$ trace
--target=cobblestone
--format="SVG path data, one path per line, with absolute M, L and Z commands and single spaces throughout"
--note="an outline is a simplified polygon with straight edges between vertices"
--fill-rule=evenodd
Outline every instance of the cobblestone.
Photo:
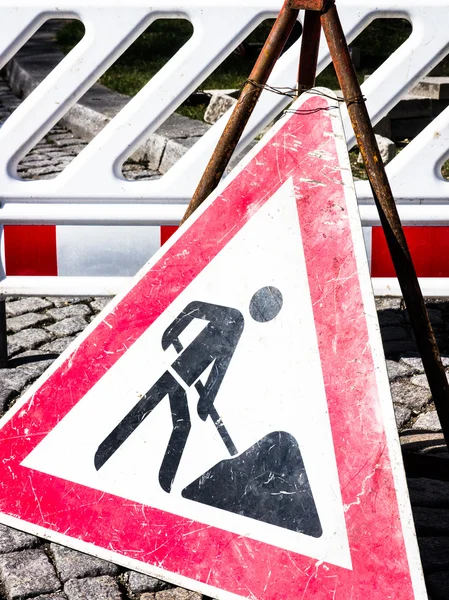
M 50 552 L 54 560 L 56 570 L 62 582 L 67 582 L 68 580 L 107 575 L 117 575 L 119 568 L 114 564 L 109 562 L 65 547 L 57 544 L 50 544 Z
M 4 525 L 0 524 L 0 554 L 9 553 L 20 550 L 32 548 L 38 544 L 38 538 L 29 534 L 20 531 Z
M 189 591 L 183 588 L 176 587 L 172 589 L 161 591 L 156 593 L 156 600 L 202 600 L 203 596 L 197 592 Z
M 7 300 L 5 304 L 6 314 L 9 317 L 16 317 L 23 314 L 28 313 L 34 313 L 36 312 L 52 306 L 52 303 L 47 300 L 43 298 L 25 298 L 20 300 L 14 301 L 9 301 Z
M 0 580 L 4 588 L 7 600 L 20 600 L 32 596 L 40 595 L 57 591 L 61 588 L 61 584 L 55 573 L 54 569 L 45 553 L 42 549 L 32 549 L 0 555 Z
M 68 600 L 122 600 L 122 595 L 116 581 L 111 576 L 103 576 L 101 577 L 69 580 L 64 586 L 64 591 L 67 596 Z
M 124 584 L 131 594 L 137 595 L 148 592 L 155 592 L 160 590 L 166 585 L 158 579 L 136 572 L 130 571 L 124 574 L 123 579 Z
M 7 319 L 6 323 L 7 325 L 7 331 L 15 333 L 31 327 L 35 325 L 41 325 L 47 323 L 51 320 L 48 316 L 42 314 L 36 313 L 28 313 L 19 316 Z
M 26 350 L 35 348 L 41 344 L 48 341 L 52 338 L 49 333 L 40 329 L 29 329 L 27 330 L 23 330 L 13 335 L 8 338 L 8 347 L 10 355 Z
M 85 304 L 74 304 L 76 305 L 65 306 L 65 307 L 49 309 L 47 312 L 47 314 L 57 321 L 67 318 L 72 317 L 84 317 L 91 314 L 92 312 L 89 306 Z
M 52 325 L 46 327 L 46 330 L 51 333 L 57 337 L 66 337 L 81 332 L 87 325 L 86 320 L 82 317 L 68 317 Z

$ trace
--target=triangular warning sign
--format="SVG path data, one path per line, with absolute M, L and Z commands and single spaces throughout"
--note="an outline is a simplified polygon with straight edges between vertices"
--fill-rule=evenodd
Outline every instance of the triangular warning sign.
M 0 521 L 219 598 L 304 599 L 321 598 L 403 600 L 426 598 L 407 494 L 357 208 L 337 102 L 329 96 L 304 94 L 235 171 L 136 277 L 130 290 L 115 300 L 2 421 L 0 433 Z

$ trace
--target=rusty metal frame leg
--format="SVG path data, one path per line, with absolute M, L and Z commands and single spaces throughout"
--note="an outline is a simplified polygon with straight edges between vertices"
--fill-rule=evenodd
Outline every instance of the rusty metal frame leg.
M 283 49 L 297 19 L 299 10 L 288 7 L 288 0 L 286 0 L 261 51 L 258 59 L 246 83 L 243 88 L 229 120 L 192 198 L 182 220 L 181 224 L 188 218 L 217 186 L 225 170 L 256 104 L 273 68 Z
M 298 75 L 298 96 L 305 90 L 312 88 L 315 84 L 319 48 L 321 31 L 321 13 L 316 11 L 306 10 L 305 12 L 303 34 L 302 36 Z
M 342 92 L 346 102 L 348 111 L 360 151 L 362 155 L 390 252 L 414 332 L 419 350 L 447 445 L 449 441 L 449 386 L 441 360 L 435 337 L 432 329 L 414 267 L 391 190 L 380 155 L 374 133 L 349 52 L 335 4 L 321 15 L 321 21 Z

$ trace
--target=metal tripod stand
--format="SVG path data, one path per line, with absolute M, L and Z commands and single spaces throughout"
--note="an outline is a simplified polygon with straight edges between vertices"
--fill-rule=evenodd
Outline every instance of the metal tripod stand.
M 270 74 L 283 49 L 297 19 L 300 10 L 305 10 L 304 26 L 299 64 L 298 93 L 314 86 L 316 73 L 320 36 L 323 29 L 360 151 L 362 155 L 382 225 L 421 356 L 446 443 L 449 448 L 449 387 L 417 277 L 369 117 L 356 75 L 334 0 L 286 0 L 265 43 L 212 156 L 183 218 L 183 223 L 215 188 L 221 179 Z

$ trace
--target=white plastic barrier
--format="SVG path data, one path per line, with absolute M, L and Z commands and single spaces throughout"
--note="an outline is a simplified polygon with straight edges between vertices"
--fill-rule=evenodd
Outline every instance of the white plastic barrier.
M 153 0 L 150 7 L 145 0 L 129 0 L 125 3 L 112 0 L 60 0 L 57 5 L 44 0 L 3 0 L 0 7 L 0 56 L 2 67 L 48 18 L 80 18 L 87 31 L 82 40 L 19 107 L 0 129 L 0 186 L 2 202 L 0 220 L 2 224 L 119 225 L 175 225 L 181 217 L 226 121 L 226 115 L 158 181 L 126 181 L 121 174 L 121 164 L 202 82 L 263 19 L 276 16 L 282 4 L 282 0 L 177 0 Z M 15 169 L 20 160 L 90 87 L 130 44 L 157 18 L 188 18 L 194 26 L 193 36 L 180 50 L 94 139 L 59 176 L 52 180 L 24 181 L 17 177 Z M 375 124 L 446 54 L 449 44 L 449 0 L 410 0 L 407 4 L 380 0 L 374 5 L 358 0 L 340 0 L 337 7 L 349 42 L 353 40 L 374 18 L 397 17 L 409 19 L 413 28 L 411 36 L 362 86 L 372 120 Z M 446 109 L 389 164 L 387 170 L 404 224 L 449 225 L 448 184 L 440 174 L 440 167 L 449 154 L 449 109 Z M 0 293 L 65 294 L 76 288 L 77 278 L 32 279 L 4 277 L 0 284 Z M 264 91 L 236 152 L 240 152 L 285 105 L 289 99 Z M 269 81 L 272 86 L 294 86 L 296 77 L 299 51 L 299 41 L 280 58 Z M 356 182 L 363 223 L 370 226 L 378 223 L 367 182 Z M 83 293 L 96 293 L 99 287 L 114 293 L 117 280 L 105 278 L 101 285 L 92 277 L 92 288 L 83 279 Z M 442 278 L 434 291 L 439 295 L 449 295 L 449 281 Z M 330 60 L 323 38 L 318 69 L 322 69 Z M 345 125 L 349 146 L 353 144 L 353 134 L 346 114 Z

